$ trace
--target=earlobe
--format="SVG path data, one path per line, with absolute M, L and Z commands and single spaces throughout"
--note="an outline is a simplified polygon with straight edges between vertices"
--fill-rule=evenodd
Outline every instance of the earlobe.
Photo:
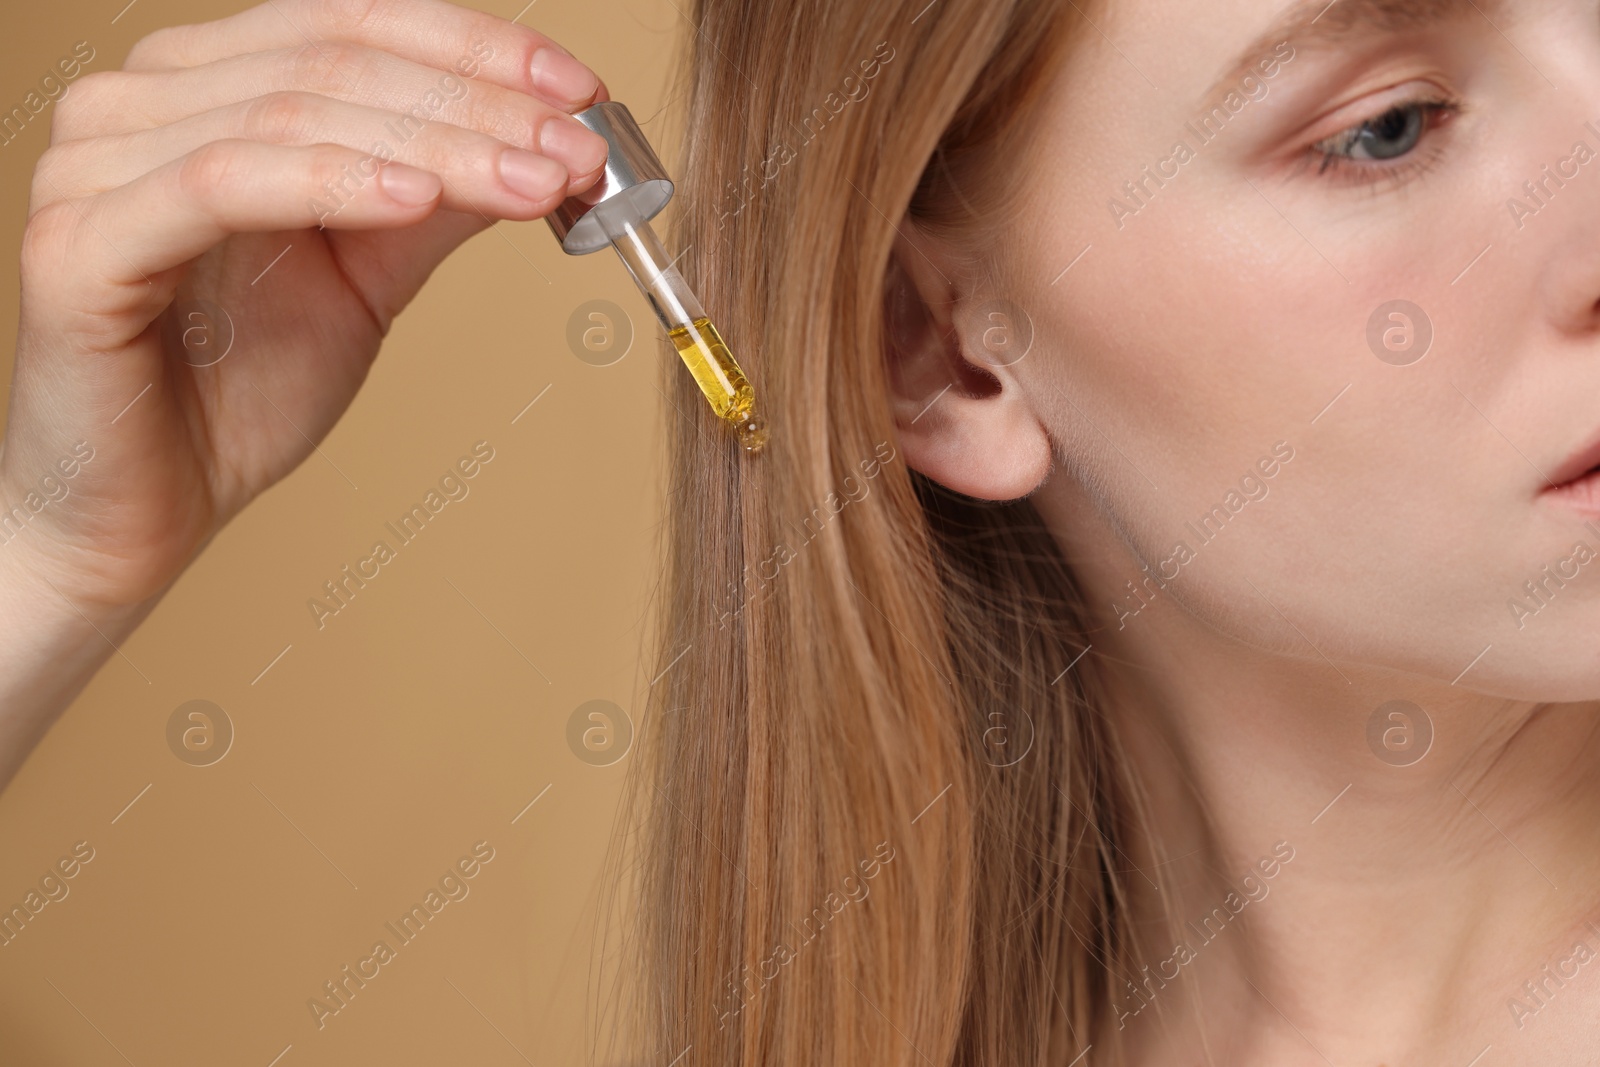
M 1022 498 L 1042 484 L 1051 467 L 1049 438 L 1024 394 L 1013 368 L 982 359 L 984 322 L 972 320 L 972 301 L 951 278 L 959 273 L 928 238 L 906 236 L 906 223 L 892 253 L 885 286 L 885 354 L 899 443 L 908 465 L 948 488 L 974 498 L 999 501 Z

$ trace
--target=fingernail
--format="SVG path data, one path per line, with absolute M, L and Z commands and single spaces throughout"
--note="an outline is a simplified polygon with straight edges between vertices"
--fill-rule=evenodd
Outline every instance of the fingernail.
M 385 194 L 400 203 L 410 206 L 419 206 L 431 202 L 439 196 L 442 186 L 439 177 L 427 171 L 397 163 L 387 163 L 379 169 L 379 183 Z
M 565 190 L 568 178 L 567 170 L 559 163 L 538 154 L 519 149 L 511 148 L 503 151 L 499 159 L 499 171 L 502 181 L 515 192 L 530 199 L 541 200 Z
M 549 47 L 541 47 L 533 54 L 530 65 L 531 79 L 535 88 L 565 102 L 575 104 L 587 103 L 598 89 L 598 77 L 582 63 L 571 56 Z
M 561 117 L 552 117 L 542 125 L 539 136 L 540 148 L 545 155 L 563 164 L 571 176 L 575 178 L 587 175 L 601 167 L 607 157 L 608 145 L 604 138 L 576 121 Z

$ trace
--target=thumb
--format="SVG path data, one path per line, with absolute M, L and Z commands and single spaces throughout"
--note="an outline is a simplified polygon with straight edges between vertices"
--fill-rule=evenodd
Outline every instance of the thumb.
M 394 318 L 408 305 L 439 264 L 466 240 L 490 226 L 492 221 L 479 214 L 440 210 L 419 223 L 401 229 L 381 230 L 344 230 L 328 233 L 330 244 L 352 286 L 362 293 L 386 335 Z

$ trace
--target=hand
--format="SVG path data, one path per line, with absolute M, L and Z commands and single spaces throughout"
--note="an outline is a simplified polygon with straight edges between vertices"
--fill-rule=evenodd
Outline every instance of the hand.
M 273 0 L 224 20 L 158 31 L 135 45 L 122 71 L 86 74 L 56 105 L 51 144 L 37 166 L 22 254 L 20 327 L 10 413 L 0 463 L 0 544 L 83 612 L 112 614 L 158 596 L 225 522 L 305 459 L 353 400 L 390 326 L 440 261 L 465 239 L 499 219 L 538 219 L 600 178 L 606 144 L 569 114 L 609 96 L 599 78 L 544 36 L 516 23 L 434 0 Z M 41 485 L 65 486 L 58 500 Z

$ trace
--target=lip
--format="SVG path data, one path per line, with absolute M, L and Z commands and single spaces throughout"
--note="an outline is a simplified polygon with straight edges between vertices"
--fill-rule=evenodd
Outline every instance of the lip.
M 1555 486 L 1547 486 L 1545 492 L 1562 491 L 1578 487 L 1593 468 L 1600 467 L 1600 434 L 1597 435 L 1548 476 Z
M 1593 471 L 1574 480 L 1562 483 L 1554 487 L 1545 487 L 1543 494 L 1558 503 L 1570 508 L 1591 523 L 1600 520 L 1600 471 Z
M 1553 484 L 1544 487 L 1540 493 L 1570 508 L 1591 521 L 1600 520 L 1600 434 L 1587 445 L 1576 452 L 1549 476 Z

